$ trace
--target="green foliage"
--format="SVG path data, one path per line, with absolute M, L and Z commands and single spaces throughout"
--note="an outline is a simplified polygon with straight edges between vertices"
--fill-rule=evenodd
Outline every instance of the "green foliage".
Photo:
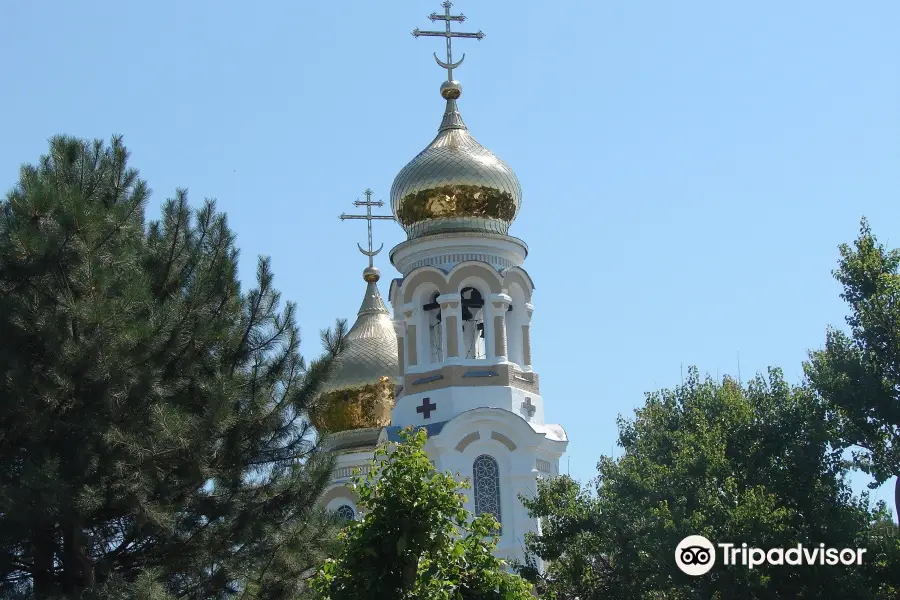
M 900 474 L 900 272 L 900 250 L 888 250 L 878 242 L 864 219 L 859 236 L 852 247 L 845 244 L 840 247 L 841 261 L 833 276 L 843 285 L 842 298 L 849 304 L 851 312 L 847 319 L 850 335 L 836 329 L 828 330 L 824 350 L 812 352 L 805 369 L 810 384 L 828 403 L 832 420 L 839 435 L 839 447 L 857 449 L 854 455 L 855 464 L 874 478 L 873 488 Z M 900 478 L 895 489 L 895 514 L 900 516 Z
M 248 598 L 284 599 L 294 597 L 303 573 L 318 566 L 336 533 L 331 521 L 312 508 L 330 477 L 331 460 L 317 450 L 304 415 L 343 341 L 343 326 L 325 337 L 327 356 L 307 366 L 299 354 L 300 339 L 292 303 L 281 309 L 268 260 L 259 259 L 255 289 L 242 294 L 237 277 L 237 248 L 225 218 L 210 201 L 194 213 L 183 190 L 163 204 L 161 221 L 144 224 L 148 187 L 127 164 L 128 153 L 118 138 L 107 146 L 59 136 L 38 164 L 23 166 L 19 183 L 0 204 L 0 527 L 0 594 L 73 597 L 222 598 L 239 594 Z
M 536 583 L 541 597 L 557 599 L 733 599 L 894 598 L 900 589 L 900 548 L 897 536 L 883 534 L 888 517 L 882 505 L 869 510 L 866 498 L 854 498 L 846 482 L 840 452 L 830 447 L 831 431 L 822 408 L 811 392 L 786 385 L 777 369 L 743 387 L 727 377 L 722 383 L 701 379 L 693 368 L 685 383 L 676 389 L 651 393 L 633 421 L 620 420 L 621 458 L 601 458 L 593 493 L 566 476 L 540 482 L 536 498 L 523 500 L 531 514 L 543 520 L 542 536 L 528 536 L 529 564 L 517 565 L 521 573 Z M 764 566 L 753 569 L 718 564 L 703 577 L 685 576 L 675 565 L 675 548 L 682 539 L 695 533 L 716 542 L 744 544 L 760 548 L 786 548 L 798 545 L 869 548 L 865 566 Z M 543 574 L 538 571 L 536 557 L 548 562 Z
M 531 598 L 528 585 L 520 578 L 507 572 L 502 561 L 495 558 L 497 522 L 487 513 L 472 519 L 463 506 L 465 483 L 459 483 L 451 474 L 436 471 L 423 449 L 427 437 L 423 428 L 412 434 L 411 429 L 403 432 L 403 443 L 379 449 L 371 471 L 366 476 L 359 476 L 354 486 L 363 510 L 361 520 L 351 523 L 341 534 L 342 546 L 338 557 L 328 561 L 312 583 L 320 600 L 369 600 L 374 599 L 407 600 L 525 600 Z

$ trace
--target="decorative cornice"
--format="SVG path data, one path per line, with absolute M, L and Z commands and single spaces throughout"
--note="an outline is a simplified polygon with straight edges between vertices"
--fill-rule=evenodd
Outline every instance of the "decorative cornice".
M 336 452 L 341 451 L 354 451 L 366 449 L 370 447 L 374 449 L 383 428 L 379 427 L 370 428 L 372 427 L 343 431 L 328 435 L 322 440 L 322 445 L 325 449 Z
M 433 235 L 404 242 L 395 247 L 391 252 L 391 262 L 404 276 L 408 276 L 417 269 L 424 267 L 437 268 L 446 272 L 457 264 L 465 262 L 483 262 L 490 265 L 499 272 L 512 269 L 522 264 L 528 253 L 525 243 L 514 237 L 488 233 L 472 235 L 460 232 Z
M 403 314 L 407 321 L 411 320 L 418 316 L 419 312 L 421 311 L 421 307 L 418 304 L 410 302 L 412 303 L 403 304 L 402 309 Z
M 501 309 L 507 309 L 512 302 L 512 298 L 508 294 L 502 293 L 498 293 L 496 294 L 490 294 L 488 297 L 493 304 L 494 308 Z
M 532 315 L 534 310 L 534 307 L 532 303 L 527 303 L 526 302 L 525 307 L 528 316 L 530 319 Z
M 499 386 L 512 387 L 539 395 L 539 379 L 537 374 L 533 372 L 523 371 L 516 365 L 512 363 L 502 363 L 482 366 L 464 365 L 444 365 L 438 369 L 414 374 L 415 380 L 410 381 L 413 376 L 407 375 L 407 382 L 402 395 L 426 392 L 453 387 L 468 387 Z

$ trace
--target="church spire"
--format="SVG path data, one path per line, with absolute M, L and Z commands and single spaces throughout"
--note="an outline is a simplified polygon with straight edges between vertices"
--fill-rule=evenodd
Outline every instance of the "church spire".
M 452 43 L 454 38 L 484 39 L 485 35 L 481 30 L 475 33 L 451 31 L 451 23 L 465 22 L 466 16 L 450 14 L 451 2 L 443 2 L 444 14 L 431 13 L 431 21 L 445 21 L 445 31 L 422 31 L 416 28 L 412 33 L 415 38 L 425 36 L 446 38 L 447 48 L 446 62 L 434 55 L 438 65 L 447 70 L 447 80 L 441 84 L 440 92 L 446 104 L 437 135 L 432 142 L 398 173 L 391 188 L 391 204 L 394 215 L 406 232 L 408 241 L 440 234 L 458 233 L 497 234 L 505 236 L 521 205 L 521 189 L 517 178 L 509 166 L 475 140 L 464 123 L 457 104 L 462 92 L 462 85 L 453 78 L 453 73 L 463 62 L 465 54 L 457 61 L 453 62 Z
M 371 201 L 373 191 L 368 188 L 364 191 L 365 201 L 355 200 L 354 205 L 358 207 L 366 207 L 366 215 L 351 215 L 344 213 L 340 215 L 340 220 L 367 220 L 368 250 L 364 249 L 357 243 L 359 251 L 369 259 L 369 265 L 363 272 L 363 279 L 368 283 L 364 298 L 358 312 L 358 320 L 354 325 L 353 329 L 364 328 L 368 320 L 363 317 L 370 315 L 390 315 L 385 305 L 376 284 L 380 278 L 380 270 L 374 266 L 373 258 L 383 249 L 383 242 L 377 250 L 373 250 L 372 220 L 394 220 L 394 216 L 386 215 L 372 215 L 372 207 L 380 207 L 384 205 L 383 201 Z
M 394 386 L 399 374 L 398 366 L 397 337 L 391 318 L 377 287 L 380 274 L 373 261 L 384 245 L 373 250 L 372 220 L 393 220 L 392 216 L 372 215 L 372 208 L 384 206 L 382 201 L 372 201 L 372 191 L 366 188 L 364 201 L 356 200 L 353 205 L 366 208 L 365 214 L 340 214 L 340 220 L 354 219 L 367 221 L 368 241 L 367 250 L 358 244 L 359 251 L 370 259 L 362 275 L 367 285 L 356 321 L 347 333 L 345 350 L 336 358 L 330 377 L 322 389 L 319 407 L 311 412 L 311 419 L 317 428 L 334 433 L 343 431 L 382 427 L 390 423 L 390 411 L 393 404 Z
M 446 109 L 439 128 L 439 133 L 456 129 L 466 130 L 467 128 L 462 118 L 455 98 L 447 98 Z M 461 88 L 457 90 L 461 93 Z

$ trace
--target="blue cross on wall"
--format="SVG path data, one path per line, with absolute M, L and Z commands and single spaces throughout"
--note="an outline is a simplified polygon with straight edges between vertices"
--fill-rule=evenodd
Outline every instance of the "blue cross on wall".
M 422 414 L 423 414 L 424 419 L 429 419 L 432 411 L 435 411 L 437 407 L 435 403 L 430 403 L 430 399 L 426 397 L 427 398 L 423 398 L 421 406 L 416 407 L 416 412 Z

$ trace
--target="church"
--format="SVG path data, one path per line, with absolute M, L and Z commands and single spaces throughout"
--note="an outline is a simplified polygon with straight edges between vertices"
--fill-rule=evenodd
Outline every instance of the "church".
M 399 440 L 399 431 L 409 426 L 424 427 L 428 435 L 426 450 L 438 470 L 455 472 L 471 481 L 466 508 L 474 514 L 491 513 L 501 524 L 498 556 L 511 559 L 523 559 L 525 533 L 539 531 L 539 522 L 530 518 L 517 497 L 534 495 L 538 478 L 555 476 L 568 441 L 563 427 L 545 422 L 545 406 L 531 352 L 532 298 L 535 286 L 524 265 L 529 250 L 525 242 L 509 234 L 522 206 L 522 189 L 510 166 L 477 142 L 464 123 L 458 104 L 463 89 L 452 73 L 463 61 L 453 62 L 451 44 L 455 38 L 482 38 L 484 34 L 451 31 L 451 24 L 464 22 L 465 16 L 451 14 L 451 2 L 443 2 L 444 12 L 430 15 L 432 22 L 444 22 L 444 31 L 413 31 L 414 36 L 446 38 L 447 60 L 435 59 L 448 73 L 439 90 L 445 107 L 434 139 L 395 176 L 390 192 L 391 215 L 373 215 L 372 191 L 355 204 L 366 209 L 366 215 L 341 215 L 342 219 L 367 219 L 369 235 L 368 266 L 363 272 L 365 290 L 356 321 L 348 333 L 346 350 L 340 357 L 312 420 L 338 458 L 333 480 L 321 501 L 324 507 L 347 519 L 357 518 L 358 510 L 349 484 L 355 469 L 366 470 L 378 444 Z M 381 219 L 399 223 L 407 238 L 390 251 L 390 262 L 399 274 L 387 286 L 388 309 L 378 288 L 382 277 L 373 260 L 380 250 L 372 250 L 372 221 Z

